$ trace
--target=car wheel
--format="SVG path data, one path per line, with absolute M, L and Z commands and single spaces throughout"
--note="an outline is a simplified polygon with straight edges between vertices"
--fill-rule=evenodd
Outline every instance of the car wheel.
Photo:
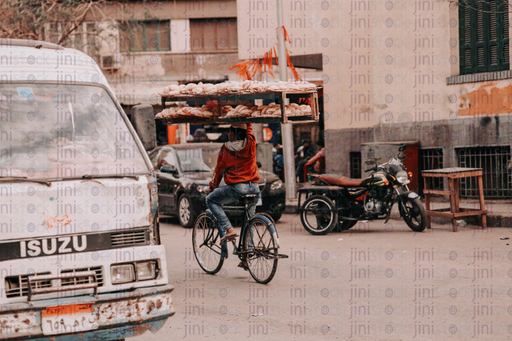
M 282 217 L 282 215 L 284 210 L 280 210 L 278 204 L 270 204 L 270 208 L 269 206 L 266 210 L 261 206 L 260 212 L 262 212 L 266 213 L 271 216 L 275 223 L 276 222 Z
M 195 220 L 195 216 L 194 211 L 189 198 L 186 194 L 184 194 L 179 198 L 178 207 L 178 213 L 177 211 L 178 218 L 180 225 L 181 225 L 186 228 L 191 228 L 193 225 Z
M 282 214 L 282 212 L 278 211 L 275 212 L 270 214 L 270 215 L 274 221 L 275 222 L 276 222 L 281 218 Z

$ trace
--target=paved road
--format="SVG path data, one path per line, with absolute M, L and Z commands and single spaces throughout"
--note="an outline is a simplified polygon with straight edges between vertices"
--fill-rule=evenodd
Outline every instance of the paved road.
M 176 313 L 158 333 L 144 335 L 130 340 L 168 340 L 175 339 L 198 340 L 210 339 L 217 340 L 261 339 L 268 340 L 308 340 L 312 338 L 370 340 L 440 340 L 469 339 L 510 340 L 512 336 L 512 247 L 509 240 L 500 240 L 501 236 L 511 237 L 512 231 L 503 227 L 484 230 L 469 225 L 457 233 L 451 232 L 448 225 L 442 225 L 423 233 L 414 233 L 404 223 L 395 220 L 385 225 L 382 221 L 360 224 L 347 232 L 330 234 L 326 236 L 312 236 L 302 229 L 298 215 L 284 215 L 278 226 L 283 253 L 290 255 L 290 259 L 280 260 L 276 277 L 267 285 L 257 285 L 246 271 L 237 268 L 238 260 L 231 255 L 218 275 L 212 276 L 202 273 L 194 258 L 191 248 L 191 233 L 171 221 L 161 227 L 162 237 L 167 249 L 171 283 L 176 287 L 173 297 Z

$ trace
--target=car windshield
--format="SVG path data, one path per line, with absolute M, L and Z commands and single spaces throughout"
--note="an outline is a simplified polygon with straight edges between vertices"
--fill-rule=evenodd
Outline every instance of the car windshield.
M 213 150 L 209 148 L 195 148 L 191 149 L 178 149 L 177 154 L 181 168 L 185 172 L 211 172 L 215 166 L 219 150 Z
M 32 179 L 80 178 L 85 175 L 90 176 L 124 176 L 147 173 L 149 170 L 135 141 L 112 98 L 103 88 L 97 86 L 52 84 L 0 84 L 0 177 L 26 177 Z

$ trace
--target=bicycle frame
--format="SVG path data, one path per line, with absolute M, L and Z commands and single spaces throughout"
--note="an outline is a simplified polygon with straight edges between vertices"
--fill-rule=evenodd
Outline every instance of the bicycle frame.
M 236 246 L 235 241 L 232 241 L 234 248 L 233 254 L 239 256 L 240 260 L 244 260 L 242 256 L 250 252 L 245 250 L 245 234 L 247 230 L 248 224 L 251 218 L 252 218 L 249 214 L 250 200 L 246 200 L 244 206 L 244 215 L 241 228 L 240 236 L 238 242 L 238 246 Z M 222 238 L 224 233 L 218 225 L 218 227 Z M 227 249 L 227 243 L 222 246 L 224 252 L 224 245 Z M 256 213 L 253 217 L 259 216 Z
M 277 260 L 283 258 L 288 258 L 287 255 L 276 253 L 279 246 L 279 240 L 273 219 L 265 213 L 257 213 L 250 217 L 249 209 L 258 195 L 244 196 L 244 206 L 238 208 L 244 208 L 244 213 L 238 245 L 234 239 L 232 241 L 234 249 L 233 254 L 238 256 L 242 262 L 239 266 L 249 271 L 256 282 L 263 284 L 267 284 L 274 277 L 277 267 Z M 228 258 L 228 247 L 227 243 L 221 246 L 219 244 L 220 239 L 225 235 L 214 216 L 208 211 L 199 216 L 194 226 L 193 241 L 196 258 L 204 271 L 210 274 L 215 274 L 221 269 L 224 259 Z M 211 250 L 206 253 L 213 251 L 218 256 L 203 258 L 199 250 L 204 246 Z M 198 238 L 202 239 L 200 246 L 196 243 L 197 230 L 203 228 L 209 231 Z M 261 268 L 260 259 L 273 260 L 267 267 Z M 206 221 L 208 225 L 201 225 L 202 221 Z M 202 260 L 209 259 L 206 263 Z M 212 264 L 211 259 L 216 259 Z M 211 224 L 217 224 L 216 228 Z

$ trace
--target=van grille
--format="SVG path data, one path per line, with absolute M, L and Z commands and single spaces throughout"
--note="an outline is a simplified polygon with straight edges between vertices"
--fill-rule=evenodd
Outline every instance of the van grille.
M 93 271 L 96 272 L 96 281 L 99 287 L 103 286 L 104 279 L 103 276 L 103 266 L 97 266 L 95 267 L 90 267 L 70 269 L 62 270 L 61 272 L 62 274 L 66 273 L 81 272 Z M 76 276 L 78 277 L 73 277 L 61 279 L 61 286 L 69 286 L 76 285 L 93 283 L 93 279 L 89 276 Z
M 6 296 L 8 298 L 20 297 L 28 295 L 28 286 L 27 284 L 29 276 L 38 275 L 49 275 L 51 272 L 41 272 L 43 273 L 30 274 L 15 276 L 10 276 L 5 278 Z M 52 286 L 51 280 L 46 280 L 44 281 L 40 281 L 33 283 L 32 288 L 47 288 Z
M 135 230 L 127 231 L 116 233 L 111 233 L 111 243 L 112 247 L 118 247 L 138 245 L 145 245 L 149 244 L 149 230 L 145 229 L 141 229 L 139 230 Z

